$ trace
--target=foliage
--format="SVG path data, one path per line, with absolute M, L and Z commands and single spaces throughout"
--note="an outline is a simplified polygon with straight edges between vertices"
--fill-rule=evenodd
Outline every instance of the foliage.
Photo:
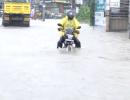
M 90 8 L 89 7 L 84 5 L 85 6 L 81 6 L 78 14 L 77 15 L 78 20 L 82 22 L 86 22 L 89 23 L 90 21 Z
M 83 5 L 81 6 L 78 14 L 77 15 L 78 20 L 82 22 L 88 22 L 86 23 L 90 24 L 90 26 L 93 26 L 94 24 L 94 16 L 95 10 L 94 12 L 95 8 L 95 0 L 89 0 L 87 4 L 88 5 Z

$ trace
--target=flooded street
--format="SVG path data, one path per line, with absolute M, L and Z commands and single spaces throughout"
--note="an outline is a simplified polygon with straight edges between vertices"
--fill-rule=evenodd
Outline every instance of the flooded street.
M 74 49 L 74 51 L 68 53 L 64 50 L 57 50 L 56 45 L 59 39 L 59 35 L 57 29 L 58 28 L 57 24 L 59 20 L 47 20 L 44 22 L 37 20 L 31 20 L 31 27 L 14 27 L 12 26 L 8 27 L 4 27 L 0 24 L 0 100 L 129 100 L 130 98 L 130 41 L 126 32 L 118 33 L 108 32 L 107 34 L 103 29 L 95 27 L 94 29 L 86 24 L 82 24 L 79 38 L 81 42 L 82 48 L 80 49 Z

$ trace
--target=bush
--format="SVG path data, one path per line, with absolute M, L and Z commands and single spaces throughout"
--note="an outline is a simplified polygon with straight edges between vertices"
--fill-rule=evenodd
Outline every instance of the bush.
M 81 6 L 78 14 L 77 15 L 77 19 L 81 22 L 91 23 L 90 22 L 90 8 L 87 6 Z
M 80 8 L 79 13 L 77 15 L 78 20 L 82 22 L 87 22 L 90 26 L 94 26 L 95 22 L 94 15 L 95 17 L 95 0 L 88 0 L 88 3 L 86 5 L 82 5 Z

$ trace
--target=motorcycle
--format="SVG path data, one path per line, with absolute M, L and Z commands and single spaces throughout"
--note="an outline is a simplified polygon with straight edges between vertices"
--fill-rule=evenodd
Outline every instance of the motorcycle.
M 63 48 L 66 48 L 68 52 L 69 51 L 72 51 L 72 48 L 75 48 L 74 38 L 74 34 L 76 31 L 76 29 L 69 27 L 67 28 L 63 31 L 63 26 L 60 24 L 57 25 L 61 27 L 57 29 L 60 31 L 62 31 L 66 34 L 64 35 L 65 39 L 65 40 L 63 44 Z M 78 29 L 82 28 L 80 27 L 76 28 Z
M 67 51 L 71 51 L 74 46 L 75 48 L 74 44 L 75 46 L 73 38 L 74 36 L 74 30 L 71 28 L 67 28 L 65 31 L 65 35 L 64 48 L 67 48 Z

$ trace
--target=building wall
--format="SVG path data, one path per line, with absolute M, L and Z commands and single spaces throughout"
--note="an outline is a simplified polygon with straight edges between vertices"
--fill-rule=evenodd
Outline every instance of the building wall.
M 108 16 L 105 18 L 107 19 L 106 24 L 106 31 L 126 31 L 128 28 L 128 14 L 129 4 L 129 0 L 111 0 L 109 3 L 109 5 L 107 5 L 107 8 L 110 8 L 105 10 L 108 10 L 110 12 Z
M 102 26 L 106 26 L 106 22 L 105 18 L 106 20 L 104 13 L 105 12 L 103 11 L 110 10 L 111 7 L 117 8 L 121 8 L 119 7 L 123 8 L 128 9 L 128 7 L 125 7 L 127 6 L 120 2 L 127 2 L 130 0 L 96 0 L 96 4 L 95 15 L 95 25 Z
M 95 11 L 95 25 L 101 26 L 105 26 L 105 21 L 104 12 L 105 8 L 106 0 L 96 0 Z

